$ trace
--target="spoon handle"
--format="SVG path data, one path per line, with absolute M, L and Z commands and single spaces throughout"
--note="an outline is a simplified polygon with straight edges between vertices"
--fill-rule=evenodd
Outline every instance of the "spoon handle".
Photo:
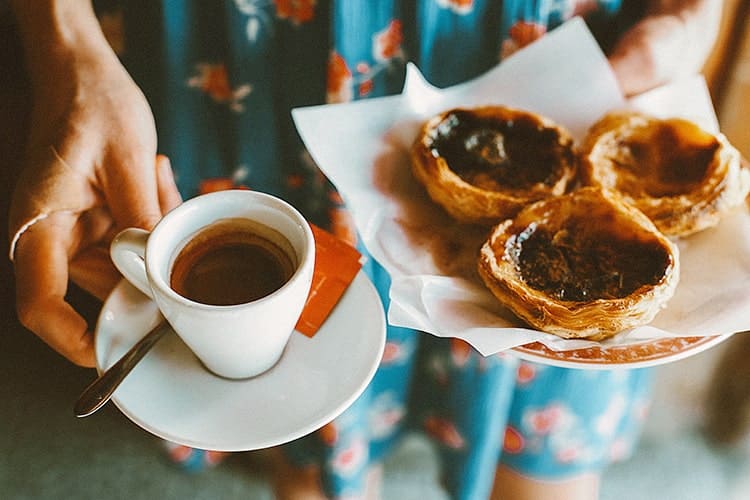
M 86 388 L 79 397 L 74 408 L 74 412 L 77 417 L 85 417 L 92 414 L 108 402 L 115 390 L 135 366 L 166 332 L 170 331 L 169 323 L 162 321 L 133 346 L 128 352 L 113 365 L 105 371 Z

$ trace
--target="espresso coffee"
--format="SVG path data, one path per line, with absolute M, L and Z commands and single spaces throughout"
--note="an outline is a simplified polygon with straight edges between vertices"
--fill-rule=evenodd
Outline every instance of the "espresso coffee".
M 229 218 L 220 220 L 204 228 L 191 237 L 173 261 L 170 279 L 170 285 L 178 294 L 195 302 L 212 305 L 236 305 L 260 299 L 281 288 L 293 275 L 297 266 L 296 255 L 290 242 L 278 231 L 255 221 L 239 218 Z

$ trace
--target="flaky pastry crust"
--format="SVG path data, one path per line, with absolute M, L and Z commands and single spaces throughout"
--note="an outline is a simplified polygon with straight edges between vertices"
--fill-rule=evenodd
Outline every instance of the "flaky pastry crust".
M 750 171 L 742 165 L 740 154 L 728 141 L 724 135 L 709 133 L 690 121 L 682 119 L 660 119 L 638 112 L 623 111 L 609 113 L 591 127 L 581 145 L 581 179 L 583 184 L 615 190 L 650 218 L 663 233 L 672 236 L 685 236 L 716 225 L 727 214 L 743 203 L 750 190 Z
M 425 122 L 411 150 L 412 168 L 414 175 L 425 187 L 432 200 L 441 206 L 455 219 L 461 222 L 491 225 L 516 213 L 527 204 L 550 196 L 564 194 L 576 179 L 578 161 L 572 136 L 567 130 L 546 118 L 534 113 L 502 106 L 452 109 L 439 114 Z
M 479 253 L 478 271 L 485 284 L 498 300 L 534 328 L 566 338 L 605 339 L 621 331 L 649 323 L 673 295 L 679 279 L 678 249 L 643 213 L 623 201 L 618 194 L 588 186 L 563 196 L 549 198 L 530 205 L 515 216 L 496 225 Z

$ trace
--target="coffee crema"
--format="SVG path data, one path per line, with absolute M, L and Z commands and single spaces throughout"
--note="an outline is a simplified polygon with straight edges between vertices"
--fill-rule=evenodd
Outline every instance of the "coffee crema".
M 189 300 L 210 305 L 235 305 L 254 301 L 271 294 L 283 286 L 293 275 L 298 265 L 295 251 L 287 238 L 273 228 L 252 220 L 240 218 L 229 218 L 219 220 L 195 233 L 179 252 L 173 262 L 170 277 L 170 285 L 173 290 Z

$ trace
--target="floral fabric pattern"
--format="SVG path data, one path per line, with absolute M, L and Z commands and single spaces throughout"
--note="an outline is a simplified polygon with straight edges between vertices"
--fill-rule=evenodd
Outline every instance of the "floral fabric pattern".
M 239 113 L 245 110 L 242 101 L 252 90 L 252 86 L 248 84 L 240 85 L 233 89 L 229 84 L 227 70 L 225 64 L 216 64 L 200 63 L 196 65 L 196 75 L 191 77 L 186 81 L 189 87 L 196 88 L 203 92 L 217 103 L 227 103 L 229 108 L 233 111 Z
M 325 103 L 339 103 L 399 93 L 402 88 L 406 61 L 414 62 L 432 84 L 443 87 L 473 78 L 537 40 L 572 16 L 584 16 L 591 26 L 615 27 L 621 0 L 255 0 L 139 2 L 136 7 L 120 0 L 97 0 L 97 10 L 106 35 L 154 107 L 161 151 L 171 157 L 179 189 L 186 198 L 199 193 L 231 188 L 255 189 L 281 196 L 299 208 L 310 221 L 355 244 L 357 236 L 343 199 L 316 166 L 294 130 L 289 111 L 294 107 Z M 649 371 L 579 371 L 527 363 L 508 353 L 484 358 L 462 341 L 441 339 L 403 328 L 389 327 L 382 364 L 365 393 L 340 417 L 310 435 L 284 447 L 294 462 L 320 464 L 326 491 L 333 498 L 360 497 L 368 465 L 382 458 L 406 431 L 415 429 L 431 437 L 441 453 L 446 487 L 454 498 L 486 498 L 499 462 L 537 478 L 558 478 L 598 469 L 629 454 L 648 406 Z M 174 459 L 191 465 L 218 462 L 219 454 L 193 452 L 185 447 L 170 446 Z M 365 266 L 387 309 L 389 277 L 371 258 Z

